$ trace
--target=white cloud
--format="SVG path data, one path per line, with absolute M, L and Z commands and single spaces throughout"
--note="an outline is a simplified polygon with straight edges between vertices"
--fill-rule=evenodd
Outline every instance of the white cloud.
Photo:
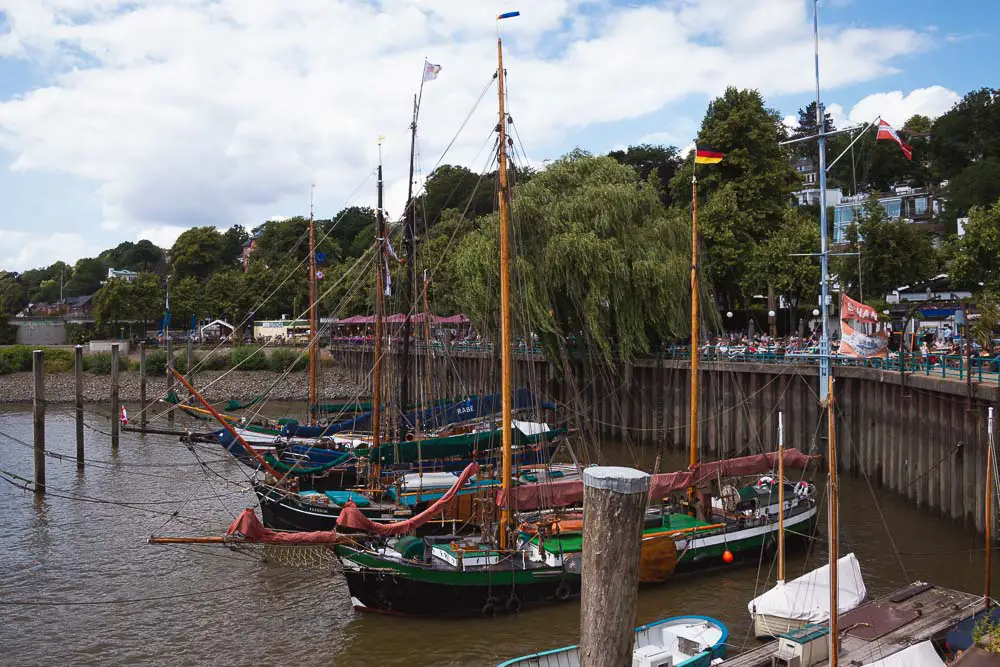
M 106 230 L 136 229 L 158 243 L 191 225 L 248 225 L 294 203 L 293 215 L 307 210 L 309 183 L 317 184 L 317 211 L 329 216 L 342 203 L 373 203 L 376 138 L 385 133 L 386 207 L 398 213 L 406 190 L 407 124 L 423 57 L 444 67 L 438 80 L 426 84 L 420 121 L 421 161 L 427 174 L 495 71 L 495 29 L 490 9 L 506 9 L 506 3 L 459 0 L 396 0 L 389 4 L 353 0 L 159 0 L 142 4 L 120 0 L 48 0 L 17 3 L 5 10 L 8 32 L 0 34 L 0 56 L 31 59 L 52 75 L 48 85 L 0 103 L 0 145 L 16 157 L 12 169 L 64 172 L 97 182 Z M 545 0 L 504 25 L 511 111 L 528 151 L 554 157 L 568 133 L 600 123 L 626 120 L 663 110 L 685 98 L 717 95 L 727 85 L 759 88 L 766 96 L 807 91 L 813 83 L 811 22 L 802 0 L 746 0 L 737 4 L 703 0 L 617 8 L 595 0 Z M 822 34 L 824 85 L 829 88 L 871 80 L 894 71 L 894 58 L 924 49 L 930 41 L 913 29 L 834 28 Z M 481 168 L 495 120 L 495 92 L 487 93 L 446 160 Z
M 838 104 L 830 104 L 827 109 L 837 127 L 870 122 L 879 116 L 895 127 L 901 128 L 908 119 L 917 114 L 935 118 L 946 112 L 960 100 L 961 96 L 955 91 L 937 85 L 913 90 L 908 95 L 900 91 L 893 91 L 871 94 L 862 99 L 851 108 L 850 112 L 845 114 L 844 108 Z
M 20 271 L 51 264 L 57 258 L 71 264 L 83 257 L 94 256 L 102 250 L 96 242 L 100 239 L 87 239 L 78 233 L 58 233 L 48 234 L 0 229 L 0 266 L 7 270 Z

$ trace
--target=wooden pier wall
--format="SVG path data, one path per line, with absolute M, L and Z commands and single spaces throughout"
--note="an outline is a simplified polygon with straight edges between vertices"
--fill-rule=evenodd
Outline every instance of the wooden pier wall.
M 1000 402 L 1000 389 L 996 385 L 968 384 L 952 379 L 858 367 L 834 367 L 839 463 L 845 473 L 868 476 L 872 483 L 900 494 L 924 509 L 984 531 L 986 408 Z M 593 362 L 577 359 L 570 361 L 573 383 L 564 382 L 564 370 L 538 356 L 524 354 L 515 359 L 515 386 L 527 386 L 572 407 L 562 413 L 582 431 L 656 447 L 686 448 L 688 442 L 690 367 L 686 361 L 643 359 L 619 366 L 614 372 L 597 368 Z M 786 446 L 819 453 L 825 450 L 826 428 L 820 421 L 817 368 L 811 365 L 751 363 L 701 362 L 701 454 L 710 460 L 772 450 L 776 447 L 776 412 L 784 411 Z M 453 352 L 431 359 L 432 391 L 438 397 L 480 392 L 494 386 L 499 361 L 486 353 Z M 351 370 L 355 379 L 370 386 L 371 350 L 335 349 L 334 358 Z M 422 353 L 414 363 L 426 364 Z

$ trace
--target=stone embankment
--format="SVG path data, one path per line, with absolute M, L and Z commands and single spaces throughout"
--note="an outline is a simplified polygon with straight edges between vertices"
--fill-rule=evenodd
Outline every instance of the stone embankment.
M 268 371 L 205 371 L 195 373 L 194 384 L 210 402 L 216 402 L 231 399 L 248 400 L 267 392 L 270 400 L 306 400 L 308 396 L 308 376 L 304 371 L 285 374 Z M 318 383 L 320 393 L 325 399 L 338 398 L 356 398 L 360 392 L 357 384 L 351 380 L 343 368 L 327 368 L 322 370 Z M 32 398 L 32 372 L 0 375 L 0 403 L 30 402 Z M 75 397 L 75 377 L 73 373 L 50 373 L 45 375 L 45 396 L 49 402 L 72 402 Z M 85 402 L 104 402 L 110 400 L 110 376 L 83 373 Z M 122 371 L 120 377 L 120 397 L 123 402 L 139 401 L 140 396 L 140 376 L 138 372 Z M 154 401 L 166 393 L 166 376 L 148 376 L 147 381 L 147 401 Z M 175 389 L 181 398 L 186 396 L 183 386 L 175 382 Z

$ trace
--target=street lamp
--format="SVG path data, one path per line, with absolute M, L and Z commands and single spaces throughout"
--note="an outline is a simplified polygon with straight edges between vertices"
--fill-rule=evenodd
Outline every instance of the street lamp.
M 768 311 L 768 317 L 770 333 L 772 339 L 777 338 L 776 323 L 776 311 L 772 309 Z

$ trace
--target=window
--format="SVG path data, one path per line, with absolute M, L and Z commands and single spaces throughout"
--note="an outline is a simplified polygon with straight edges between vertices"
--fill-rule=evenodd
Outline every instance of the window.
M 810 173 L 806 174 L 805 182 L 808 184 L 814 184 L 816 181 L 817 177 L 816 173 Z
M 918 216 L 922 215 L 926 215 L 928 211 L 928 202 L 926 197 L 918 197 L 913 200 L 914 204 L 914 215 Z
M 891 199 L 893 200 L 882 201 L 878 203 L 889 219 L 898 219 L 902 216 L 901 205 L 901 199 Z

